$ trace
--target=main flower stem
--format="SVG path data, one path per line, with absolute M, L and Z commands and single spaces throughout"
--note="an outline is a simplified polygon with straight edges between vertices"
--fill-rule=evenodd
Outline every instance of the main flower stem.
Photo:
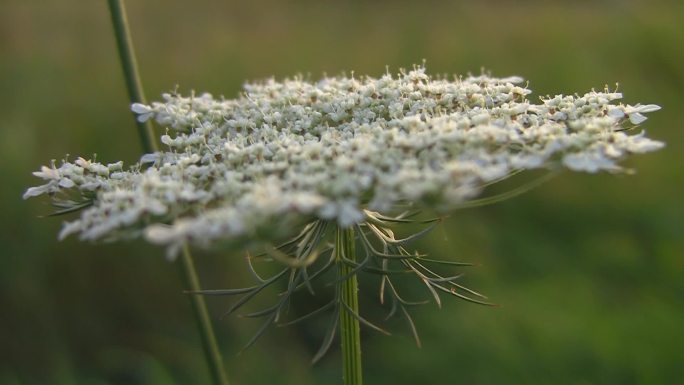
M 145 98 L 139 75 L 136 58 L 130 33 L 123 0 L 108 0 L 109 7 L 118 49 L 131 104 L 134 103 L 141 103 L 146 104 Z M 141 143 L 144 151 L 149 154 L 158 150 L 151 121 L 141 122 L 136 119 L 136 122 Z
M 123 0 L 108 0 L 108 3 L 122 66 L 131 103 L 146 103 L 139 75 L 136 58 L 128 26 Z M 210 369 L 212 378 L 215 385 L 228 385 L 228 381 L 223 367 L 223 363 L 203 297 L 195 295 L 189 296 L 200 334 L 207 362 Z M 192 257 L 186 244 L 183 249 L 180 266 L 186 289 L 193 292 L 199 292 L 201 288 Z M 136 119 L 140 139 L 143 149 L 147 154 L 158 151 L 151 122 L 141 123 Z
M 353 267 L 344 262 L 344 258 L 355 262 L 356 256 L 354 228 L 338 228 L 336 235 L 336 260 L 339 267 L 340 277 L 347 277 L 339 283 L 338 289 L 340 294 L 339 324 L 341 343 L 343 374 L 343 385 L 362 385 L 362 373 L 360 327 L 359 321 L 352 313 L 359 314 L 358 293 L 358 283 L 356 274 L 353 274 Z
M 223 363 L 221 355 L 217 345 L 216 340 L 203 296 L 199 295 L 190 295 L 189 297 L 200 333 L 205 354 L 214 384 L 219 385 L 228 385 L 228 381 L 223 367 Z M 180 259 L 181 265 L 181 269 L 184 280 L 185 287 L 190 291 L 197 292 L 201 290 L 198 277 L 194 265 L 193 258 L 187 245 L 184 245 L 182 255 Z

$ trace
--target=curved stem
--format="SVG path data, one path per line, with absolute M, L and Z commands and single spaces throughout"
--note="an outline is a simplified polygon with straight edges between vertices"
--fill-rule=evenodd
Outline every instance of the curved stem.
M 131 104 L 136 103 L 141 103 L 146 104 L 145 98 L 141 84 L 136 58 L 130 33 L 123 0 L 108 0 L 109 7 L 121 63 Z M 138 121 L 134 114 L 143 150 L 147 153 L 155 152 L 158 150 L 151 121 L 143 122 Z
M 353 314 L 359 314 L 358 293 L 358 283 L 356 274 L 352 274 L 354 267 L 345 263 L 344 259 L 356 261 L 354 229 L 350 228 L 342 229 L 338 228 L 336 234 L 336 259 L 339 269 L 339 276 L 348 278 L 341 280 L 338 287 L 340 304 L 339 317 L 343 372 L 343 385 L 362 385 L 361 345 L 359 320 Z
M 131 103 L 146 103 L 137 67 L 137 63 L 129 30 L 123 0 L 108 0 L 108 3 L 122 66 Z M 223 362 L 216 341 L 211 323 L 203 296 L 191 295 L 190 301 L 200 334 L 207 362 L 215 385 L 229 385 L 223 366 Z M 181 259 L 181 271 L 187 290 L 198 293 L 201 289 L 193 260 L 188 247 L 184 245 Z M 158 150 L 153 129 L 151 122 L 141 123 L 136 118 L 141 144 L 146 153 L 156 152 Z
M 198 325 L 205 354 L 214 384 L 219 385 L 227 385 L 228 381 L 223 367 L 223 363 L 221 355 L 217 345 L 216 340 L 203 296 L 199 295 L 190 295 L 189 297 L 197 324 Z M 184 279 L 184 283 L 187 290 L 193 292 L 199 292 L 201 289 L 194 265 L 193 259 L 188 246 L 184 244 L 182 255 L 180 258 L 182 275 Z

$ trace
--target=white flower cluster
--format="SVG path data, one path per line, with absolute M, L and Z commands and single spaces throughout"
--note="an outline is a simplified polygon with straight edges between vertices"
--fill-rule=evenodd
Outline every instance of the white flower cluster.
M 81 159 L 44 168 L 34 174 L 48 183 L 28 189 L 25 198 L 42 194 L 90 197 L 94 202 L 74 221 L 65 224 L 60 236 L 78 233 L 82 239 L 91 240 L 143 235 L 150 241 L 175 249 L 185 241 L 207 246 L 221 240 L 272 239 L 292 230 L 292 224 L 317 218 L 333 221 L 344 227 L 365 221 L 365 209 L 388 214 L 404 203 L 444 210 L 475 196 L 484 184 L 523 169 L 567 167 L 572 170 L 589 172 L 621 170 L 617 162 L 629 154 L 658 150 L 663 144 L 640 135 L 628 135 L 625 130 L 646 120 L 644 114 L 660 108 L 654 105 L 624 105 L 616 102 L 622 95 L 610 91 L 546 98 L 536 105 L 526 98 L 531 91 L 521 86 L 522 78 L 467 77 L 451 80 L 430 78 L 421 66 L 412 71 L 375 78 L 334 77 L 311 82 L 299 78 L 246 85 L 244 94 L 236 99 L 215 99 L 209 94 L 187 97 L 165 94 L 162 102 L 131 106 L 141 122 L 152 118 L 169 129 L 161 139 L 167 150 L 143 156 L 140 163 L 125 171 L 120 163 L 105 165 Z

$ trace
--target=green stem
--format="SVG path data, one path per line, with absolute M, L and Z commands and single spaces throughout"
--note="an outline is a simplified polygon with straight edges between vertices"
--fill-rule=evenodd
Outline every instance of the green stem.
M 109 7 L 118 49 L 131 104 L 136 103 L 146 104 L 145 98 L 141 84 L 136 58 L 130 33 L 123 0 L 108 0 Z M 143 149 L 147 153 L 155 152 L 158 150 L 151 121 L 144 122 L 139 122 L 134 115 Z
M 339 323 L 340 331 L 344 385 L 362 385 L 362 377 L 361 348 L 360 329 L 359 321 L 352 313 L 359 314 L 358 293 L 358 283 L 356 274 L 351 275 L 353 267 L 345 263 L 342 258 L 355 261 L 356 255 L 354 228 L 338 229 L 336 235 L 336 258 L 339 269 L 340 277 L 350 276 L 346 280 L 341 281 L 338 288 L 340 295 Z
M 137 67 L 137 63 L 129 30 L 123 0 L 108 0 L 109 7 L 122 66 L 131 103 L 146 103 Z M 202 296 L 193 295 L 189 297 L 200 334 L 207 362 L 215 385 L 229 385 L 223 366 L 223 362 L 216 341 L 211 322 L 207 311 L 205 302 Z M 181 260 L 181 269 L 187 290 L 196 292 L 201 290 L 193 259 L 186 244 L 183 249 Z M 158 150 L 153 129 L 151 122 L 141 123 L 136 118 L 141 144 L 146 153 L 156 152 Z
M 207 361 L 214 384 L 219 385 L 227 385 L 228 381 L 223 367 L 223 363 L 221 355 L 217 345 L 216 340 L 203 296 L 199 295 L 189 295 L 194 315 L 200 331 L 202 343 Z M 193 259 L 188 246 L 184 244 L 181 260 L 181 268 L 185 286 L 189 292 L 197 292 L 201 290 L 198 278 L 195 269 Z

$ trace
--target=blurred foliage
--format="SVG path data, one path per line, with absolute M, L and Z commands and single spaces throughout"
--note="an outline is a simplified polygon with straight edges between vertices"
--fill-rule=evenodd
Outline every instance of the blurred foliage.
M 233 97 L 244 80 L 304 73 L 313 77 L 347 70 L 377 75 L 426 60 L 430 73 L 477 73 L 483 65 L 495 75 L 526 76 L 536 94 L 579 92 L 619 82 L 627 102 L 655 103 L 664 107 L 647 121 L 650 136 L 668 142 L 665 150 L 633 160 L 637 175 L 564 175 L 523 196 L 489 207 L 457 212 L 420 245 L 434 255 L 482 263 L 469 271 L 465 281 L 503 306 L 493 309 L 449 300 L 442 311 L 430 305 L 415 312 L 424 347 L 416 348 L 401 319 L 389 322 L 393 338 L 365 332 L 364 361 L 368 384 L 454 383 L 471 384 L 678 384 L 684 379 L 681 348 L 684 344 L 684 217 L 681 186 L 684 181 L 681 116 L 684 99 L 684 4 L 680 1 L 554 1 L 407 2 L 395 1 L 241 2 L 152 0 L 128 3 L 129 15 L 148 98 L 172 89 L 206 91 Z M 84 245 L 72 239 L 56 242 L 59 219 L 37 219 L 51 210 L 45 203 L 20 201 L 23 190 L 37 181 L 29 173 L 56 157 L 97 154 L 99 159 L 135 161 L 140 154 L 104 1 L 40 1 L 2 0 L 0 8 L 0 170 L 3 179 L 0 190 L 0 384 L 205 384 L 208 380 L 199 342 L 174 264 L 165 261 L 162 251 L 139 242 L 109 245 Z M 335 351 L 313 368 L 309 363 L 325 328 L 325 319 L 271 331 L 253 348 L 236 355 L 258 324 L 233 317 L 221 319 L 231 300 L 213 297 L 209 303 L 233 384 L 327 384 L 339 382 L 340 366 Z M 200 272 L 206 288 L 228 288 L 251 283 L 241 256 L 228 253 L 199 255 Z M 374 282 L 362 281 L 362 310 L 378 320 Z

